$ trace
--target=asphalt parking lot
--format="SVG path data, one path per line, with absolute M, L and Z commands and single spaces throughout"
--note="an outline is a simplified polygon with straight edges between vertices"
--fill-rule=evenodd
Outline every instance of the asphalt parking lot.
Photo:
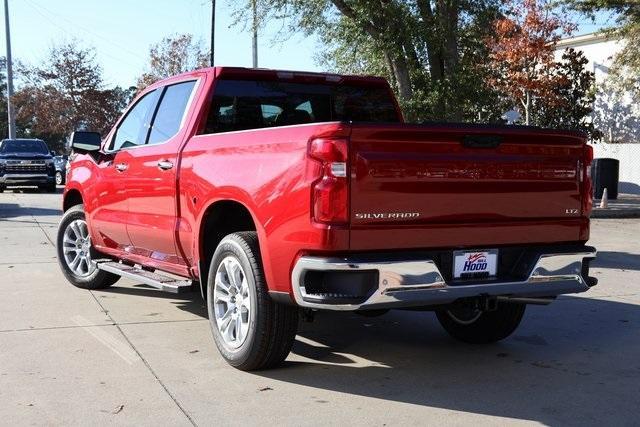
M 377 425 L 538 423 L 561 425 L 638 425 L 640 402 L 640 219 L 593 220 L 592 243 L 601 251 L 592 271 L 601 283 L 586 294 L 563 297 L 548 307 L 529 307 L 521 326 L 509 340 L 482 348 L 459 343 L 446 336 L 432 313 L 394 311 L 375 319 L 349 314 L 319 314 L 314 323 L 303 323 L 292 353 L 283 369 L 248 374 L 230 368 L 217 353 L 210 334 L 205 307 L 198 293 L 177 296 L 166 294 L 123 280 L 109 290 L 88 292 L 70 286 L 59 271 L 53 244 L 60 215 L 61 195 L 8 191 L 0 195 L 0 424 L 7 425 L 84 425 L 88 424 L 189 425 L 291 424 L 296 425 Z

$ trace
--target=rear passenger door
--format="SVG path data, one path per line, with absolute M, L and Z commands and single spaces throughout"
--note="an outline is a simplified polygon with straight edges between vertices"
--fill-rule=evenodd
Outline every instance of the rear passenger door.
M 177 210 L 176 202 L 178 154 L 188 128 L 186 121 L 190 116 L 188 110 L 196 90 L 196 79 L 168 85 L 159 89 L 161 94 L 147 133 L 146 142 L 143 146 L 129 151 L 128 167 L 126 177 L 126 190 L 129 206 L 127 230 L 132 244 L 132 253 L 147 259 L 145 264 L 180 274 L 187 274 L 188 267 L 176 244 Z

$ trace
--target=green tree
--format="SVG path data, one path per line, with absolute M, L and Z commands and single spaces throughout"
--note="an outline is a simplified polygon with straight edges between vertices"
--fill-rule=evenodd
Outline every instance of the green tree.
M 190 71 L 207 66 L 209 59 L 209 52 L 204 49 L 201 41 L 194 40 L 192 34 L 177 34 L 163 39 L 159 42 L 151 46 L 149 52 L 149 62 L 147 70 L 138 78 L 137 85 L 138 91 L 157 81 L 178 74 Z
M 634 92 L 636 96 L 640 96 L 640 51 L 638 47 L 640 43 L 640 1 L 636 0 L 564 0 L 564 3 L 594 19 L 597 12 L 611 12 L 616 16 L 615 25 L 605 29 L 604 31 L 625 39 L 626 44 L 622 51 L 615 56 L 612 70 L 612 74 L 619 88 L 627 91 Z
M 0 139 L 8 137 L 8 120 L 6 82 L 6 57 L 0 57 L 0 124 Z
M 479 116 L 485 121 L 499 118 L 499 109 L 493 104 L 499 100 L 494 91 L 486 85 L 485 70 L 477 66 L 488 53 L 482 40 L 491 32 L 490 23 L 499 13 L 502 1 L 493 0 L 258 0 L 259 15 L 263 23 L 271 19 L 287 18 L 291 24 L 286 29 L 290 32 L 301 31 L 306 34 L 317 34 L 323 47 L 317 59 L 328 68 L 345 73 L 376 74 L 386 76 L 395 89 L 407 117 L 412 121 L 435 120 L 477 120 Z M 250 6 L 247 2 L 235 10 L 238 20 L 243 23 L 251 19 Z
M 551 103 L 545 98 L 537 99 L 534 106 L 535 114 L 534 120 L 537 125 L 545 127 L 575 129 L 585 131 L 593 142 L 602 138 L 602 133 L 595 127 L 591 117 L 595 100 L 594 73 L 586 69 L 588 62 L 581 51 L 577 51 L 573 49 L 566 49 L 563 53 L 561 61 L 554 63 L 551 70 L 552 78 L 552 85 L 551 90 L 556 96 L 556 102 Z

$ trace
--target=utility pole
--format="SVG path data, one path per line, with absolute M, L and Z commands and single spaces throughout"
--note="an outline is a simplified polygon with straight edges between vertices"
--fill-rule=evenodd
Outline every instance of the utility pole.
M 212 0 L 211 23 L 210 47 L 210 66 L 212 67 L 214 66 L 214 62 L 215 32 L 215 24 L 216 4 L 216 0 Z
M 7 105 L 8 115 L 9 139 L 16 139 L 16 132 L 15 119 L 12 101 L 13 93 L 13 77 L 12 66 L 11 45 L 10 36 L 9 17 L 8 0 L 4 0 L 5 23 L 6 43 L 6 56 L 7 78 Z
M 252 7 L 253 23 L 252 27 L 253 31 L 252 46 L 253 68 L 258 68 L 258 48 L 257 44 L 258 36 L 258 28 L 257 5 L 257 0 L 252 0 Z

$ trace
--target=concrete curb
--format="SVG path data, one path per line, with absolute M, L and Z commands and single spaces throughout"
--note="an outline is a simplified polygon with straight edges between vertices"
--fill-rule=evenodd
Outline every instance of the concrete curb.
M 632 209 L 616 209 L 606 208 L 608 209 L 593 208 L 592 212 L 590 217 L 596 219 L 626 218 L 640 218 L 640 209 L 636 208 Z
M 597 199 L 593 199 L 593 209 L 591 214 L 591 218 L 640 218 L 640 195 L 632 194 L 628 194 L 620 193 L 616 199 L 608 199 L 608 208 L 599 208 L 601 200 Z

